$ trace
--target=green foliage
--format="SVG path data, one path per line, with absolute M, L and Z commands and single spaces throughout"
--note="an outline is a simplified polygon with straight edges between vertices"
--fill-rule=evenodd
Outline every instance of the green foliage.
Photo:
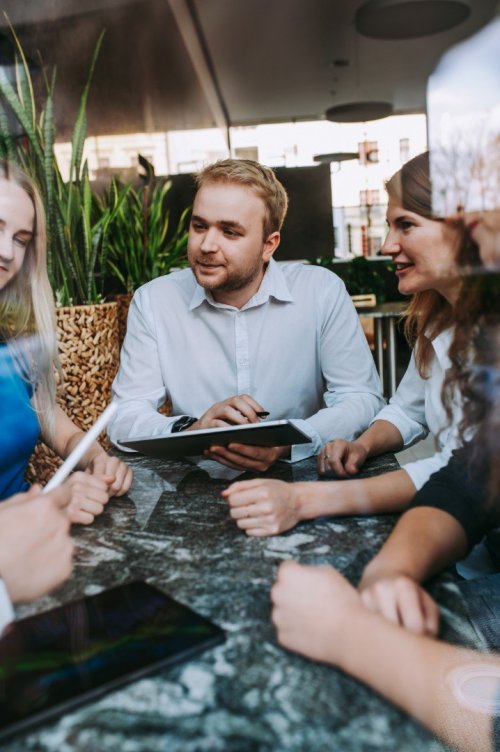
M 63 181 L 54 155 L 55 126 L 53 109 L 56 69 L 49 79 L 45 76 L 45 93 L 43 105 L 37 105 L 29 66 L 16 33 L 11 26 L 11 31 L 16 49 L 15 86 L 10 83 L 4 72 L 0 70 L 0 157 L 15 161 L 34 179 L 39 188 L 46 211 L 48 239 L 48 271 L 58 305 L 73 305 L 94 303 L 102 301 L 106 259 L 108 255 L 108 231 L 127 195 L 127 186 L 121 186 L 110 192 L 109 200 L 106 204 L 96 198 L 91 191 L 87 161 L 82 161 L 83 149 L 87 130 L 86 106 L 91 83 L 104 32 L 99 37 L 93 55 L 87 81 L 81 96 L 79 110 L 73 130 L 70 178 L 67 184 Z M 26 136 L 21 140 L 11 138 L 7 120 L 8 109 L 14 114 Z
M 189 208 L 184 211 L 176 227 L 171 229 L 170 214 L 166 206 L 167 197 L 171 187 L 171 181 L 164 182 L 154 178 L 152 170 L 149 170 L 147 183 L 136 190 L 130 187 L 115 217 L 108 236 L 109 250 L 109 267 L 115 279 L 119 281 L 123 291 L 132 292 L 144 283 L 169 272 L 173 267 L 185 266 L 187 262 L 187 241 L 188 233 L 186 228 Z M 110 194 L 114 191 L 120 194 L 126 188 L 115 178 L 110 189 Z M 109 192 L 105 197 L 105 202 L 109 203 Z
M 386 301 L 387 295 L 386 284 L 377 267 L 381 262 L 373 262 L 362 256 L 360 256 L 345 264 L 342 270 L 336 265 L 332 263 L 332 259 L 325 257 L 321 257 L 316 260 L 316 264 L 328 268 L 342 278 L 350 295 L 355 295 L 373 293 L 376 295 L 378 304 Z M 388 268 L 393 269 L 390 262 L 385 262 Z

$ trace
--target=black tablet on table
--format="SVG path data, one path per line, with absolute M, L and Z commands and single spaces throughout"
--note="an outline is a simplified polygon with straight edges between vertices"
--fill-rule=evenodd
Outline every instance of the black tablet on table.
M 133 449 L 143 454 L 164 459 L 171 459 L 202 454 L 204 450 L 212 446 L 226 446 L 231 443 L 237 443 L 269 447 L 308 443 L 313 440 L 290 420 L 276 420 L 257 423 L 196 430 L 188 430 L 159 437 L 147 437 L 127 438 L 118 441 L 120 445 Z
M 0 641 L 0 740 L 29 729 L 34 725 L 51 719 L 107 692 L 159 669 L 189 658 L 199 652 L 222 642 L 226 637 L 220 628 L 155 588 L 143 582 L 131 582 L 46 612 L 15 622 Z

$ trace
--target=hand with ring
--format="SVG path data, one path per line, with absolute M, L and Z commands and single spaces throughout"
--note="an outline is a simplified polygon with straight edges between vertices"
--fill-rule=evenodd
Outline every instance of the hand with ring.
M 357 474 L 367 458 L 368 452 L 363 446 L 355 441 L 353 442 L 342 439 L 336 439 L 327 443 L 322 449 L 318 456 L 317 463 L 318 473 L 321 474 L 332 472 L 339 478 L 346 478 L 352 475 Z

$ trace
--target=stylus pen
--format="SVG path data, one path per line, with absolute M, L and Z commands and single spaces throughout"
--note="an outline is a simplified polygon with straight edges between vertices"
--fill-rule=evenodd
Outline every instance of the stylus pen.
M 65 480 L 105 427 L 118 408 L 116 402 L 111 402 L 84 437 L 73 450 L 63 464 L 57 471 L 48 483 L 43 489 L 44 494 L 56 488 Z
M 261 412 L 256 412 L 257 417 L 262 418 L 268 417 L 271 414 L 267 411 L 259 411 Z

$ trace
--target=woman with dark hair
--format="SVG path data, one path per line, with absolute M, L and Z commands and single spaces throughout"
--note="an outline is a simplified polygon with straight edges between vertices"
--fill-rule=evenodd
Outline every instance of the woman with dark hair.
M 277 480 L 259 479 L 234 483 L 223 493 L 230 505 L 231 516 L 248 535 L 265 535 L 276 534 L 295 526 L 299 521 L 324 515 L 346 515 L 402 511 L 434 471 L 447 464 L 456 443 L 456 425 L 461 419 L 460 404 L 453 404 L 453 420 L 450 426 L 440 397 L 444 376 L 450 365 L 448 350 L 452 339 L 453 307 L 459 299 L 462 282 L 457 270 L 457 256 L 465 256 L 471 263 L 477 261 L 477 246 L 470 239 L 462 222 L 445 222 L 433 217 L 431 206 L 431 187 L 429 175 L 429 155 L 425 153 L 411 160 L 386 183 L 389 199 L 387 214 L 388 234 L 382 250 L 394 259 L 400 292 L 411 296 L 405 328 L 413 349 L 410 365 L 394 397 L 376 416 L 367 430 L 353 442 L 338 439 L 325 445 L 318 458 L 319 473 L 333 472 L 341 479 L 357 473 L 368 457 L 409 446 L 432 432 L 440 448 L 432 457 L 409 464 L 397 471 L 375 477 L 341 482 L 287 484 Z
M 459 426 L 461 448 L 456 450 L 447 466 L 436 472 L 412 500 L 408 511 L 402 516 L 382 549 L 366 568 L 359 586 L 364 604 L 392 621 L 418 633 L 438 634 L 439 608 L 419 584 L 447 565 L 464 558 L 486 534 L 500 524 L 500 470 L 497 462 L 500 420 L 500 275 L 482 266 L 471 268 L 467 255 L 460 255 L 458 260 L 464 279 L 460 298 L 452 311 L 455 323 L 454 337 L 449 350 L 450 364 L 443 386 L 443 399 L 448 418 L 452 420 L 455 394 L 461 393 L 463 401 L 463 416 Z M 500 568 L 500 553 L 492 538 L 486 563 L 492 570 Z
M 410 509 L 401 518 L 380 553 L 366 568 L 358 592 L 332 567 L 305 567 L 293 562 L 282 563 L 272 592 L 273 618 L 280 644 L 307 657 L 333 664 L 370 686 L 420 721 L 457 750 L 473 752 L 500 750 L 500 657 L 465 649 L 434 640 L 438 625 L 438 607 L 417 582 L 462 556 L 486 531 L 500 521 L 500 469 L 497 461 L 500 421 L 500 276 L 481 273 L 467 278 L 462 297 L 454 310 L 456 329 L 450 352 L 453 364 L 447 376 L 444 390 L 449 399 L 458 383 L 464 398 L 464 417 L 461 423 L 462 437 L 466 427 L 475 429 L 474 440 L 455 451 L 449 464 L 434 474 L 418 493 Z M 498 646 L 498 597 L 482 598 L 484 613 L 477 613 L 477 598 L 474 616 L 480 621 L 487 642 Z M 493 583 L 485 583 L 486 577 L 471 583 L 474 588 L 487 586 L 489 595 L 497 593 L 499 575 L 493 575 Z M 495 267 L 500 266 L 500 223 L 496 242 L 499 250 Z M 494 562 L 500 571 L 500 556 Z

